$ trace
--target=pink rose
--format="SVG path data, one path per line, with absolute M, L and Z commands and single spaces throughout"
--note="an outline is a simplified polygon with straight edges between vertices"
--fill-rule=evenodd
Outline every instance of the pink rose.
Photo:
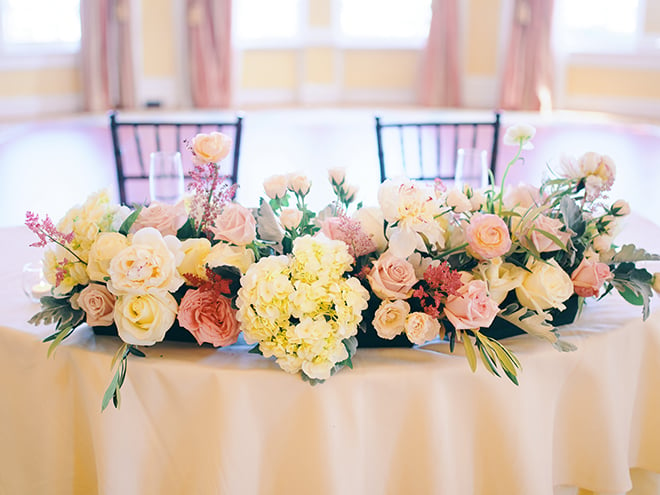
M 472 279 L 468 281 L 459 289 L 457 294 L 448 296 L 444 309 L 445 315 L 455 328 L 460 330 L 490 327 L 499 310 L 497 303 L 489 297 L 487 284 L 485 281 Z
M 439 336 L 441 329 L 440 323 L 434 317 L 422 312 L 412 312 L 406 317 L 405 326 L 405 331 L 406 335 L 411 342 L 418 345 L 421 345 L 428 341 L 435 339 Z
M 248 244 L 256 238 L 256 222 L 250 210 L 236 203 L 229 203 L 223 209 L 220 215 L 216 216 L 215 225 L 210 229 L 214 232 L 216 240 L 223 240 L 241 246 Z
M 183 200 L 175 205 L 171 205 L 155 202 L 141 210 L 136 220 L 131 227 L 130 233 L 134 233 L 143 228 L 148 227 L 152 227 L 158 230 L 163 236 L 168 235 L 176 235 L 177 231 L 184 225 L 187 219 L 187 214 Z
M 468 225 L 465 231 L 467 242 L 472 253 L 477 257 L 485 260 L 504 255 L 511 248 L 511 240 L 508 228 L 505 222 L 499 216 L 492 214 L 483 214 L 479 213 L 472 216 Z
M 341 240 L 345 237 L 344 233 L 341 229 L 341 219 L 338 217 L 329 217 L 321 222 L 321 231 L 324 235 L 330 239 L 337 240 Z
M 97 284 L 90 284 L 81 291 L 78 297 L 77 302 L 80 307 L 86 313 L 86 323 L 91 326 L 110 326 L 114 321 L 114 317 L 115 296 L 111 294 L 105 285 Z
M 578 296 L 585 297 L 597 296 L 604 283 L 612 278 L 612 274 L 607 264 L 591 260 L 584 258 L 571 275 L 571 279 L 573 283 L 574 291 Z
M 367 277 L 374 293 L 381 299 L 405 299 L 410 297 L 413 285 L 417 283 L 415 272 L 413 265 L 406 260 L 398 258 L 386 251 L 378 260 L 374 262 L 373 266 Z
M 564 225 L 561 220 L 543 215 L 539 215 L 533 222 L 533 228 L 529 236 L 531 241 L 539 253 L 556 251 L 563 248 L 558 245 L 551 239 L 538 230 L 544 231 L 556 237 L 566 246 L 571 237 L 571 233 L 561 230 Z
M 208 134 L 199 133 L 192 140 L 191 145 L 194 156 L 193 158 L 196 164 L 217 163 L 226 157 L 230 151 L 232 143 L 232 139 L 228 136 L 219 132 L 212 132 Z
M 210 343 L 215 347 L 231 345 L 236 342 L 241 329 L 236 319 L 235 311 L 231 306 L 230 300 L 212 289 L 202 289 L 189 289 L 182 299 L 179 307 L 178 320 L 180 325 L 190 331 L 200 345 L 205 342 Z

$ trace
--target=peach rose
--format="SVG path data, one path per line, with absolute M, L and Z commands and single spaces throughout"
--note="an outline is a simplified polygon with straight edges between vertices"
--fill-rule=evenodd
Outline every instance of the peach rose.
M 192 140 L 191 144 L 195 162 L 198 164 L 213 163 L 217 163 L 226 157 L 230 151 L 232 143 L 232 139 L 228 136 L 219 132 L 212 132 L 209 134 L 199 133 Z
M 405 331 L 406 335 L 411 342 L 418 345 L 421 345 L 428 341 L 435 339 L 439 336 L 441 329 L 440 323 L 436 319 L 425 313 L 421 312 L 412 312 L 406 317 L 405 326 Z
M 240 327 L 235 316 L 235 311 L 231 306 L 230 300 L 211 289 L 191 289 L 186 292 L 179 307 L 178 320 L 181 326 L 191 332 L 199 344 L 210 343 L 215 347 L 231 345 L 236 342 L 240 331 Z
M 280 220 L 282 227 L 289 230 L 293 230 L 299 226 L 303 216 L 303 212 L 296 208 L 284 208 L 280 213 Z
M 86 315 L 86 323 L 91 326 L 110 326 L 114 321 L 113 314 L 115 303 L 115 297 L 110 293 L 105 285 L 97 284 L 90 284 L 83 289 L 78 296 L 77 303 Z
M 379 337 L 390 340 L 403 332 L 405 328 L 406 318 L 410 311 L 410 307 L 407 302 L 399 299 L 392 301 L 382 301 L 375 313 L 372 324 Z
M 406 260 L 398 258 L 386 251 L 379 259 L 375 261 L 367 277 L 374 293 L 381 299 L 405 299 L 411 296 L 413 286 L 417 281 L 413 265 Z
M 579 296 L 584 297 L 588 297 L 597 296 L 601 288 L 605 282 L 611 280 L 613 276 L 607 264 L 584 258 L 579 265 L 573 272 L 571 276 L 573 283 L 574 292 Z
M 130 233 L 134 233 L 145 227 L 152 227 L 157 229 L 163 235 L 176 235 L 178 231 L 187 221 L 187 214 L 184 202 L 181 201 L 175 205 L 171 205 L 155 202 L 141 210 L 136 220 L 131 227 Z
M 290 174 L 287 179 L 288 181 L 287 185 L 288 189 L 296 194 L 303 196 L 307 195 L 311 187 L 311 182 L 307 176 L 300 174 Z
M 489 327 L 492 323 L 499 310 L 497 303 L 489 297 L 488 291 L 488 287 L 485 281 L 473 279 L 467 273 L 463 275 L 464 285 L 459 289 L 457 294 L 448 296 L 444 311 L 447 318 L 457 330 L 463 330 Z
M 250 210 L 236 203 L 230 203 L 225 206 L 220 214 L 216 217 L 214 226 L 211 230 L 214 232 L 216 240 L 223 240 L 238 245 L 246 245 L 253 241 L 256 237 L 256 222 Z
M 492 214 L 483 214 L 480 213 L 473 215 L 465 231 L 466 239 L 468 243 L 470 251 L 478 258 L 486 260 L 501 256 L 507 253 L 511 246 L 511 240 L 508 228 L 503 219 L 496 215 Z
M 266 179 L 263 184 L 264 189 L 267 196 L 272 199 L 281 199 L 286 195 L 287 191 L 288 180 L 286 175 L 273 175 Z

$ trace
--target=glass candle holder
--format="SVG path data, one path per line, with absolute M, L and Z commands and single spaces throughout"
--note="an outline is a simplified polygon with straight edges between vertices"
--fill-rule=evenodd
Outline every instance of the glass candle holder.
M 43 271 L 43 267 L 41 262 L 28 262 L 23 268 L 22 280 L 23 290 L 27 297 L 34 302 L 39 302 L 42 296 L 50 295 L 52 286 L 45 278 Z

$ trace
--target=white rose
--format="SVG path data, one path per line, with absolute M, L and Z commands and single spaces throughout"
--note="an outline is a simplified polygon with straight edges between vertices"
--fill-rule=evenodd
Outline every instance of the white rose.
M 490 260 L 482 262 L 473 270 L 473 274 L 479 278 L 487 282 L 489 295 L 491 299 L 495 301 L 499 307 L 510 291 L 520 286 L 525 276 L 525 270 L 511 263 L 503 263 L 501 257 L 497 257 Z
M 540 311 L 552 308 L 556 308 L 563 311 L 565 307 L 563 303 L 573 294 L 573 283 L 570 277 L 557 263 L 554 259 L 545 261 L 533 260 L 526 266 L 531 272 L 526 272 L 522 284 L 515 289 L 517 298 L 522 305 L 533 310 Z
M 91 280 L 102 282 L 108 277 L 108 268 L 113 257 L 122 250 L 129 246 L 129 242 L 125 235 L 115 232 L 104 232 L 99 235 L 90 249 L 87 267 L 87 272 Z
M 417 345 L 421 345 L 428 341 L 432 340 L 439 337 L 441 329 L 439 321 L 427 314 L 422 312 L 413 312 L 406 317 L 405 328 L 406 335 L 410 341 Z
M 120 338 L 126 343 L 134 345 L 152 345 L 163 340 L 167 331 L 174 323 L 178 308 L 177 300 L 168 292 L 156 292 L 158 293 L 120 296 L 115 303 L 114 317 Z
M 410 306 L 405 300 L 398 300 L 390 301 L 384 300 L 380 305 L 374 314 L 374 318 L 372 324 L 379 337 L 390 340 L 403 332 L 405 328 L 406 318 L 410 312 Z
M 212 247 L 205 260 L 205 264 L 210 268 L 226 265 L 235 266 L 244 274 L 247 270 L 255 261 L 255 256 L 253 251 L 243 246 L 235 246 L 224 243 L 219 243 Z

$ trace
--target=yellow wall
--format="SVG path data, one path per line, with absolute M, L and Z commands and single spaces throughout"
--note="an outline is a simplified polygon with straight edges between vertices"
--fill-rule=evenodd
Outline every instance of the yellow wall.
M 465 60 L 464 69 L 467 75 L 486 75 L 493 76 L 497 74 L 498 54 L 498 42 L 500 35 L 500 14 L 501 2 L 497 0 L 470 0 L 466 22 L 466 28 L 468 35 L 465 41 Z
M 381 51 L 367 50 L 354 50 L 344 52 L 344 75 L 343 82 L 345 87 L 349 89 L 391 89 L 414 88 L 416 83 L 419 72 L 418 64 L 419 58 L 419 52 L 415 50 Z
M 172 4 L 161 0 L 142 0 L 142 23 L 141 28 L 142 32 L 143 64 L 143 72 L 146 77 L 166 77 L 176 75 L 176 58 L 177 50 L 174 37 L 175 29 L 172 9 L 163 8 Z
M 46 96 L 75 94 L 81 91 L 80 76 L 79 70 L 75 68 L 48 68 L 39 70 L 17 70 L 4 72 L 0 76 L 0 97 L 20 97 L 38 95 Z
M 243 60 L 243 71 L 241 81 L 241 86 L 246 89 L 291 89 L 295 87 L 297 82 L 297 52 L 289 50 L 254 50 L 245 53 Z
M 653 70 L 622 68 L 618 69 L 602 67 L 577 67 L 569 67 L 566 79 L 566 89 L 568 94 L 601 97 L 631 98 L 660 100 L 660 70 Z

